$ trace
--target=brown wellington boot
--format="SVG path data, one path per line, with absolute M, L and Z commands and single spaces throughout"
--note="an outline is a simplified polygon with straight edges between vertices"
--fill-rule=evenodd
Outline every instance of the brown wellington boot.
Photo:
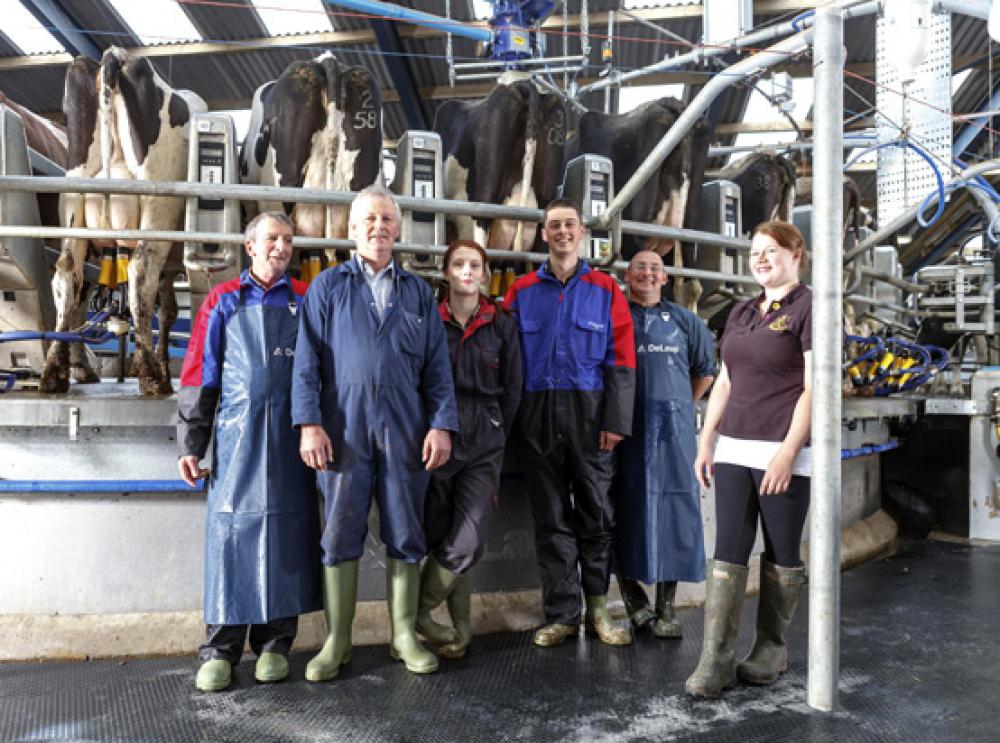
M 622 646 L 631 644 L 632 640 L 631 634 L 627 628 L 618 626 L 612 618 L 606 604 L 606 595 L 586 596 L 586 607 L 585 624 L 587 631 L 596 634 L 603 643 L 615 646 Z
M 737 666 L 737 674 L 740 679 L 748 683 L 764 685 L 774 683 L 787 669 L 787 646 L 785 640 L 785 633 L 795 614 L 802 586 L 806 581 L 805 568 L 801 566 L 792 568 L 779 566 L 764 560 L 762 564 L 756 635 L 755 643 L 748 657 Z
M 702 650 L 697 668 L 685 683 L 685 691 L 692 698 L 718 699 L 723 690 L 733 685 L 735 678 L 735 654 L 740 614 L 744 598 L 748 571 L 747 567 L 711 559 L 708 564 L 704 616 L 704 629 Z

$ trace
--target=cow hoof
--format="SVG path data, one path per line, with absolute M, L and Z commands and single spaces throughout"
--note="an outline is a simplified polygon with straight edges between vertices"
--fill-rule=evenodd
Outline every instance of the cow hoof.
M 69 377 L 66 373 L 52 372 L 47 369 L 43 371 L 39 384 L 39 392 L 44 393 L 60 394 L 68 392 L 69 388 Z
M 78 365 L 71 366 L 72 379 L 79 384 L 92 384 L 100 382 L 100 377 L 90 366 Z

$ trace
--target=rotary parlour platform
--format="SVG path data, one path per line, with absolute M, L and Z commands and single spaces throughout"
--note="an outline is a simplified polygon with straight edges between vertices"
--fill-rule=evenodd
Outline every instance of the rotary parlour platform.
M 237 668 L 230 691 L 211 695 L 194 691 L 195 657 L 62 663 L 0 663 L 0 740 L 9 741 L 414 741 L 418 740 L 611 741 L 655 740 L 772 741 L 995 741 L 995 680 L 1000 674 L 1000 648 L 990 630 L 1000 609 L 995 577 L 1000 571 L 1000 546 L 978 547 L 942 542 L 915 542 L 894 557 L 859 567 L 843 575 L 840 710 L 826 716 L 805 705 L 807 609 L 805 597 L 790 635 L 790 672 L 771 689 L 738 686 L 718 702 L 692 703 L 682 695 L 683 682 L 696 663 L 701 635 L 701 610 L 681 611 L 686 637 L 677 643 L 645 637 L 632 647 L 611 650 L 586 637 L 554 649 L 534 649 L 527 632 L 478 636 L 467 659 L 443 663 L 440 674 L 418 678 L 390 660 L 385 645 L 356 647 L 351 664 L 333 681 L 315 686 L 302 680 L 307 654 L 294 655 L 289 681 L 268 687 L 254 683 L 250 657 Z M 756 601 L 745 604 L 739 650 L 748 650 Z

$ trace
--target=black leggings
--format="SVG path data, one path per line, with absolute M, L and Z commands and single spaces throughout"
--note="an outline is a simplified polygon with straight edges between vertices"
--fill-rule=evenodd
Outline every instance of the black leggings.
M 765 546 L 764 559 L 783 567 L 797 567 L 801 565 L 800 548 L 803 527 L 808 510 L 810 494 L 810 477 L 793 476 L 789 488 L 784 494 L 761 496 L 758 491 L 765 471 L 732 464 L 720 463 L 715 465 L 716 533 L 715 559 L 739 565 L 747 565 L 756 538 L 758 513 L 761 517 Z

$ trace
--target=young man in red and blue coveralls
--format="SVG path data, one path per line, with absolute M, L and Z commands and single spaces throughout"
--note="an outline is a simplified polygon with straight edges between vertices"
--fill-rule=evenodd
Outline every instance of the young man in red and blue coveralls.
M 250 647 L 259 656 L 254 675 L 261 682 L 282 681 L 288 674 L 287 654 L 296 635 L 298 615 L 321 609 L 318 506 L 314 477 L 298 456 L 298 437 L 291 421 L 291 382 L 298 327 L 298 310 L 307 286 L 285 275 L 292 253 L 292 225 L 283 213 L 265 212 L 247 226 L 245 245 L 253 263 L 239 278 L 216 286 L 201 306 L 192 331 L 183 368 L 178 404 L 179 469 L 184 480 L 193 486 L 198 478 L 209 476 L 206 528 L 205 595 L 206 640 L 199 650 L 200 667 L 195 686 L 204 691 L 218 691 L 230 686 L 232 665 L 240 661 L 249 624 Z M 214 431 L 212 473 L 199 465 Z
M 521 464 L 529 490 L 536 531 L 536 549 L 542 586 L 545 624 L 533 634 L 535 646 L 553 646 L 578 633 L 581 616 L 581 589 L 586 599 L 586 627 L 609 645 L 625 645 L 632 641 L 628 630 L 614 624 L 606 605 L 611 565 L 613 511 L 609 491 L 614 469 L 613 450 L 631 431 L 635 386 L 635 352 L 631 314 L 624 295 L 609 275 L 591 269 L 578 255 L 585 233 L 579 208 L 571 201 L 560 199 L 548 204 L 541 233 L 549 249 L 549 258 L 536 272 L 520 277 L 507 294 L 503 307 L 517 317 L 524 369 L 524 392 L 515 428 Z

